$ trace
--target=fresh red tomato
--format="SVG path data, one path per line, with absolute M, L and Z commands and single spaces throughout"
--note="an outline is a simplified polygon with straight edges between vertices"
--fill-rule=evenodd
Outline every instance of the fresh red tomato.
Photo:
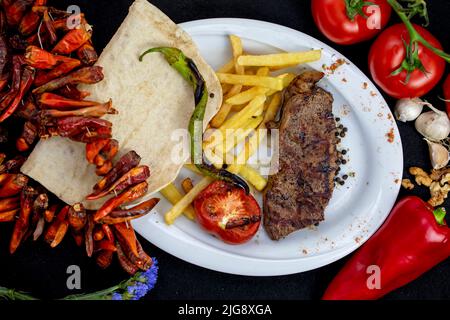
M 215 181 L 210 185 L 201 193 L 197 197 L 194 201 L 194 206 L 196 213 L 197 220 L 204 229 L 221 239 L 225 242 L 231 244 L 241 244 L 246 242 L 252 238 L 256 233 L 259 227 L 261 219 L 261 210 L 255 198 L 251 195 L 247 195 L 244 190 L 223 181 Z
M 450 118 L 450 75 L 448 75 L 444 83 L 444 88 L 443 86 L 444 92 L 444 98 L 446 101 L 446 109 L 449 116 Z
M 421 97 L 435 87 L 442 77 L 445 69 L 446 64 L 444 60 L 418 42 L 418 56 L 423 66 L 423 70 L 417 69 L 411 72 L 408 80 L 408 72 L 404 70 L 397 74 L 396 71 L 406 63 L 406 52 L 405 43 L 410 44 L 410 36 L 404 24 L 396 24 L 383 31 L 373 44 L 369 53 L 369 67 L 373 80 L 389 95 L 397 99 Z M 435 48 L 442 49 L 440 42 L 430 33 L 425 29 L 417 25 L 413 25 L 417 32 Z
M 312 13 L 316 24 L 322 33 L 329 39 L 337 44 L 348 45 L 371 39 L 385 27 L 389 20 L 391 15 L 392 9 L 386 0 L 312 0 Z

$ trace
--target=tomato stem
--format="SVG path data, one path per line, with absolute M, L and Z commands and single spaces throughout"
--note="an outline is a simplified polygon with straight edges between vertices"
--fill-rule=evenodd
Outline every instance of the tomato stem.
M 375 5 L 374 3 L 365 1 L 363 0 L 345 0 L 347 16 L 352 22 L 358 14 L 359 15 L 366 19 L 367 19 L 367 17 L 362 9 L 366 6 Z
M 387 0 L 388 4 L 390 5 L 400 18 L 405 25 L 409 33 L 410 37 L 411 43 L 419 42 L 438 56 L 442 58 L 447 62 L 450 63 L 450 55 L 443 51 L 433 46 L 418 33 L 411 22 L 409 17 L 407 16 L 403 7 L 397 0 Z

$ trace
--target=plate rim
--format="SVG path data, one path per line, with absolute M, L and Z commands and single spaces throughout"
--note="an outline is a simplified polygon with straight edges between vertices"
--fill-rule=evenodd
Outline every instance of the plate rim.
M 321 268 L 343 258 L 356 250 L 368 240 L 382 225 L 389 215 L 390 209 L 384 216 L 380 223 L 374 226 L 366 238 L 358 243 L 333 251 L 325 257 L 309 257 L 309 259 L 318 261 L 309 263 L 307 267 L 298 266 L 305 257 L 297 259 L 275 259 L 267 260 L 262 258 L 246 257 L 221 250 L 203 243 L 195 245 L 209 249 L 205 257 L 195 257 L 200 252 L 192 250 L 189 239 L 184 239 L 182 244 L 175 245 L 152 241 L 168 234 L 155 227 L 154 233 L 151 237 L 145 236 L 138 221 L 134 225 L 137 232 L 151 243 L 167 253 L 185 261 L 201 267 L 220 272 L 231 274 L 247 276 L 277 276 L 295 274 Z M 387 107 L 388 104 L 371 79 L 346 57 L 336 50 L 316 38 L 297 30 L 278 24 L 253 19 L 233 18 L 213 18 L 188 21 L 178 25 L 189 34 L 188 28 L 203 27 L 213 24 L 239 25 L 243 26 L 264 28 L 281 32 L 287 32 L 294 36 L 301 36 L 317 43 L 323 49 L 343 57 L 353 71 L 359 74 L 361 78 L 371 84 Z M 399 156 L 401 163 L 399 174 L 403 174 L 404 155 L 400 133 L 396 122 L 394 121 L 393 126 L 397 140 Z M 395 194 L 395 198 L 389 206 L 393 207 L 399 194 L 400 184 L 391 192 Z M 230 263 L 229 258 L 235 259 L 234 263 Z M 172 241 L 178 240 L 172 234 Z M 208 253 L 214 253 L 215 255 L 208 255 Z M 388 112 L 392 115 L 390 108 Z M 260 266 L 265 263 L 265 267 Z

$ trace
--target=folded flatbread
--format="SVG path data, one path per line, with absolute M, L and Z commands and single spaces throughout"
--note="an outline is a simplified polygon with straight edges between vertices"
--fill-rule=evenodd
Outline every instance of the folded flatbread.
M 112 98 L 114 106 L 120 114 L 104 117 L 113 123 L 113 137 L 120 142 L 120 153 L 117 157 L 131 150 L 135 150 L 142 158 L 141 164 L 149 165 L 151 172 L 149 183 L 149 195 L 158 191 L 173 181 L 177 176 L 183 164 L 190 156 L 186 151 L 187 139 L 181 139 L 181 133 L 186 130 L 194 108 L 193 88 L 164 60 L 161 54 L 157 53 L 146 56 L 143 62 L 139 62 L 138 58 L 141 53 L 150 48 L 163 46 L 176 47 L 180 49 L 189 57 L 193 59 L 205 79 L 209 92 L 212 93 L 207 106 L 205 121 L 205 126 L 217 112 L 222 102 L 221 87 L 213 71 L 203 59 L 189 35 L 180 28 L 158 9 L 145 0 L 136 0 L 130 8 L 128 15 L 101 55 L 97 64 L 104 68 L 105 79 L 100 83 L 81 88 L 91 92 L 90 100 L 106 101 Z M 71 204 L 82 202 L 88 209 L 97 210 L 105 200 L 95 201 L 85 201 L 85 197 L 92 192 L 92 188 L 99 179 L 96 175 L 94 166 L 88 164 L 85 155 L 85 145 L 62 138 L 56 137 L 44 141 L 40 141 L 22 168 L 22 172 L 40 183 L 66 203 Z M 180 158 L 180 151 L 184 145 L 184 155 Z

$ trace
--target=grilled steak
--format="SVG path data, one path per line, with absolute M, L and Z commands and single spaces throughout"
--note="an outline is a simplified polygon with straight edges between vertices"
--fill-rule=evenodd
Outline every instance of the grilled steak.
M 297 77 L 287 89 L 284 94 L 284 102 L 281 119 L 278 125 L 279 131 L 279 169 L 277 173 L 269 177 L 269 183 L 264 196 L 264 226 L 270 237 L 274 240 L 278 240 L 297 230 L 316 224 L 324 220 L 324 211 L 332 195 L 334 187 L 334 178 L 336 174 L 338 156 L 336 147 L 337 139 L 335 134 L 337 131 L 332 109 L 333 98 L 331 94 L 321 88 L 317 87 L 316 83 L 323 77 L 323 73 L 312 71 L 308 71 Z

